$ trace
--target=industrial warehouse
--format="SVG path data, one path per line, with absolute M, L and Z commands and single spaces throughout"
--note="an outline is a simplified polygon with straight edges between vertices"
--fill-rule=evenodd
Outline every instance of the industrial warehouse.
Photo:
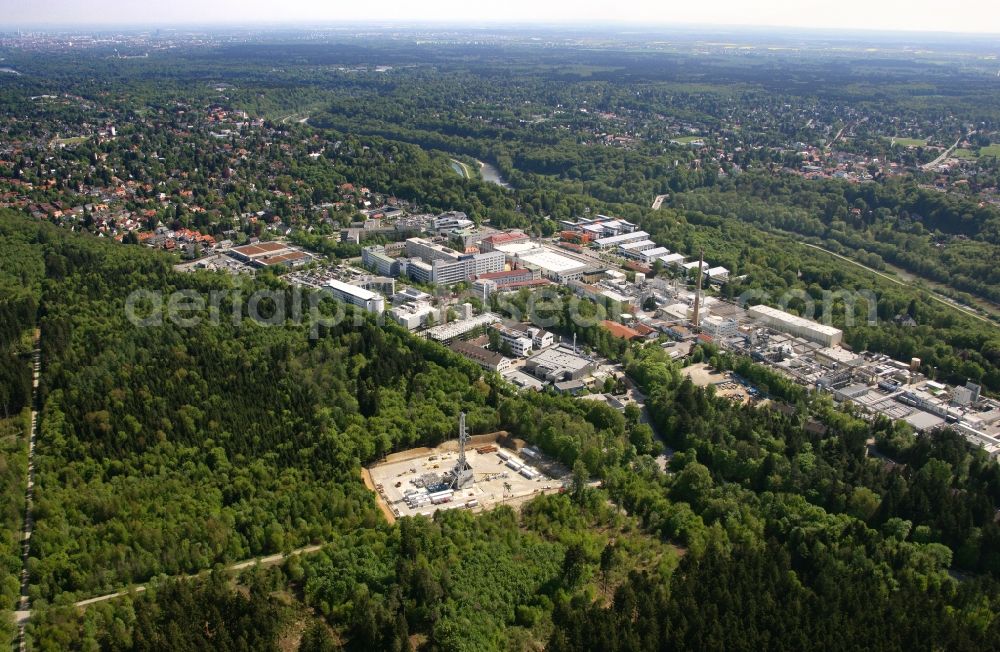
M 365 480 L 377 494 L 380 507 L 390 521 L 403 516 L 431 516 L 436 510 L 455 509 L 483 510 L 502 504 L 516 507 L 537 494 L 562 491 L 569 471 L 545 457 L 541 452 L 502 432 L 475 436 L 467 436 L 464 414 L 459 419 L 459 439 L 446 442 L 434 449 L 416 449 L 391 455 L 383 462 L 364 470 Z

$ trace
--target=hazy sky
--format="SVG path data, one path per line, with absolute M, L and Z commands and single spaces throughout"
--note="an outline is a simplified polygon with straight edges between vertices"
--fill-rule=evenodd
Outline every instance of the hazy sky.
M 8 28 L 31 24 L 149 24 L 281 22 L 392 21 L 558 23 L 705 24 L 1000 33 L 1000 0 L 557 0 L 87 0 L 0 0 L 0 26 Z

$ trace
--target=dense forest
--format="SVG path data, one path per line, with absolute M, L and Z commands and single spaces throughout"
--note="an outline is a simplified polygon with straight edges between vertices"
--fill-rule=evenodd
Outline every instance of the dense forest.
M 33 611 L 27 639 L 32 650 L 375 650 L 470 651 L 729 649 L 1000 650 L 1000 465 L 951 430 L 917 438 L 905 423 L 862 420 L 747 359 L 700 344 L 689 359 L 736 372 L 769 395 L 768 405 L 742 406 L 695 386 L 658 346 L 624 342 L 553 309 L 551 329 L 619 363 L 646 397 L 644 412 L 545 392 L 522 392 L 440 345 L 351 310 L 335 325 L 311 317 L 267 325 L 246 317 L 253 293 L 265 292 L 264 313 L 294 303 L 293 292 L 276 274 L 174 273 L 175 257 L 108 236 L 87 208 L 77 220 L 25 214 L 38 203 L 74 204 L 132 183 L 120 206 L 150 231 L 159 224 L 240 240 L 265 234 L 258 212 L 292 228 L 291 239 L 333 258 L 357 256 L 359 245 L 329 238 L 357 216 L 364 185 L 417 211 L 465 210 L 475 222 L 553 236 L 560 220 L 605 212 L 636 221 L 662 246 L 730 268 L 734 280 L 712 293 L 772 302 L 785 291 L 874 291 L 878 326 L 864 323 L 867 307 L 834 302 L 833 317 L 851 347 L 922 359 L 925 374 L 1000 392 L 1000 330 L 938 301 L 921 282 L 969 303 L 997 301 L 998 212 L 968 193 L 930 191 L 931 174 L 856 183 L 795 176 L 801 147 L 825 147 L 840 129 L 852 132 L 845 153 L 879 150 L 901 124 L 930 145 L 893 155 L 904 165 L 924 164 L 970 122 L 979 126 L 976 148 L 988 148 L 1000 122 L 990 66 L 963 57 L 930 63 L 891 55 L 807 54 L 790 69 L 786 55 L 595 50 L 507 42 L 501 47 L 406 42 L 294 44 L 263 38 L 121 59 L 109 49 L 43 57 L 7 48 L 4 63 L 19 68 L 0 94 L 3 136 L 25 146 L 0 162 L 6 197 L 28 197 L 30 208 L 0 212 L 0 613 L 4 637 L 17 599 L 34 331 L 41 331 L 42 374 L 29 576 Z M 452 439 L 460 411 L 474 434 L 507 430 L 572 469 L 563 492 L 476 515 L 458 509 L 386 524 L 359 471 L 390 452 Z M 216 318 L 137 324 L 127 316 L 135 290 L 150 296 L 220 297 Z M 513 188 L 457 176 L 448 161 L 493 162 Z M 896 284 L 801 243 L 803 239 L 890 273 L 897 267 L 920 282 Z M 232 574 L 227 565 L 309 545 L 319 548 Z M 218 108 L 247 111 L 261 123 L 221 133 Z M 980 157 L 971 187 L 976 193 L 1000 176 L 990 157 Z M 532 296 L 526 290 L 490 307 L 523 315 Z M 145 589 L 82 607 L 73 602 L 139 585 Z M 119 126 L 115 138 L 93 137 L 95 124 Z M 648 207 L 662 193 L 671 195 L 659 211 Z M 58 135 L 88 133 L 69 146 Z
M 1000 304 L 1000 273 L 993 263 L 1000 255 L 1000 210 L 968 198 L 957 197 L 899 181 L 858 185 L 844 182 L 813 182 L 790 176 L 773 178 L 758 174 L 747 174 L 720 184 L 712 190 L 703 189 L 674 196 L 671 205 L 685 210 L 737 218 L 753 224 L 819 238 L 838 252 L 846 252 L 863 262 L 884 268 L 883 260 L 910 272 Z
M 862 422 L 765 374 L 758 379 L 792 406 L 791 412 L 739 406 L 692 385 L 658 347 L 629 346 L 620 356 L 648 396 L 649 419 L 673 453 L 664 472 L 649 454 L 660 449 L 636 413 L 546 393 L 519 393 L 436 345 L 363 318 L 325 329 L 312 341 L 305 326 L 269 327 L 226 319 L 185 328 L 170 323 L 140 328 L 124 319 L 124 299 L 133 288 L 215 290 L 236 282 L 275 284 L 269 277 L 247 282 L 212 274 L 175 275 L 163 256 L 3 215 L 3 242 L 26 242 L 44 264 L 40 310 L 45 371 L 31 573 L 36 612 L 28 631 L 36 649 L 264 649 L 531 650 L 544 640 L 553 649 L 759 648 L 818 649 L 853 647 L 897 649 L 919 643 L 952 649 L 990 649 L 996 646 L 1000 595 L 999 531 L 993 517 L 1000 500 L 1000 469 L 953 432 L 917 439 L 902 425 Z M 537 498 L 518 513 L 503 507 L 478 517 L 457 510 L 385 525 L 359 479 L 358 466 L 398 447 L 436 443 L 451 436 L 457 409 L 466 409 L 473 432 L 505 429 L 532 442 L 574 469 L 567 493 Z M 224 562 L 292 548 L 307 542 L 323 543 L 322 551 L 230 578 L 223 573 L 177 583 L 168 576 L 208 569 Z M 149 591 L 78 610 L 70 601 L 151 579 Z M 709 348 L 698 356 L 751 377 L 769 372 Z M 867 453 L 870 439 L 891 462 Z
M 0 636 L 8 641 L 13 633 L 10 613 L 16 608 L 20 593 L 21 553 L 21 538 L 24 515 L 24 496 L 27 467 L 27 437 L 29 433 L 32 384 L 31 353 L 44 272 L 43 250 L 35 245 L 29 231 L 0 229 L 0 500 L 3 507 L 0 519 Z

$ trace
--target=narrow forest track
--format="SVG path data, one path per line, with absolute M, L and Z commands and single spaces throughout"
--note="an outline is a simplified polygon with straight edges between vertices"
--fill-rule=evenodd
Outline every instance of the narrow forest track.
M 221 569 L 223 572 L 232 573 L 247 569 L 256 565 L 271 566 L 282 562 L 294 556 L 310 554 L 320 551 L 324 547 L 320 544 L 312 544 L 282 553 L 278 553 L 263 557 L 258 557 L 235 562 Z M 91 605 L 146 591 L 149 586 L 149 582 L 133 585 L 125 589 L 73 602 L 74 606 L 82 609 Z M 198 573 L 172 576 L 168 579 L 180 579 L 189 580 L 204 577 L 211 573 L 210 568 Z M 18 613 L 21 626 L 29 620 L 31 616 L 30 609 Z
M 35 330 L 32 358 L 32 404 L 28 437 L 28 452 L 24 517 L 22 535 L 22 564 L 20 580 L 20 596 L 15 618 L 17 629 L 15 649 L 24 652 L 27 645 L 25 635 L 26 624 L 30 616 L 29 580 L 30 576 L 28 566 L 30 551 L 30 541 L 33 529 L 32 509 L 34 488 L 35 466 L 34 454 L 38 425 L 38 416 L 40 405 L 38 393 L 41 367 L 40 330 Z
M 33 371 L 32 388 L 32 405 L 30 426 L 28 434 L 28 457 L 24 520 L 22 535 L 22 567 L 20 579 L 21 586 L 18 607 L 14 614 L 17 631 L 17 635 L 14 641 L 13 650 L 23 652 L 27 651 L 26 626 L 32 615 L 30 595 L 29 596 L 30 576 L 28 565 L 30 554 L 30 544 L 33 528 L 32 510 L 35 476 L 35 447 L 39 426 L 39 413 L 40 407 L 39 391 L 41 367 L 40 331 L 36 330 L 32 358 Z M 314 553 L 322 549 L 322 545 L 312 544 L 286 552 L 235 562 L 223 568 L 224 572 L 237 572 L 258 564 L 268 566 L 280 563 L 292 556 Z M 127 589 L 74 602 L 74 606 L 84 608 L 89 605 L 136 593 L 145 591 L 148 585 L 144 583 L 132 586 Z M 209 569 L 196 574 L 175 576 L 184 579 L 193 579 L 209 574 Z
M 286 553 L 278 553 L 264 557 L 249 559 L 233 563 L 223 568 L 224 572 L 236 572 L 250 568 L 256 565 L 269 566 L 280 563 L 291 557 L 316 552 L 322 549 L 322 545 L 313 544 L 292 550 Z M 147 588 L 148 583 L 132 585 L 127 589 L 82 600 L 72 603 L 79 608 L 86 608 L 87 606 L 132 594 L 144 592 Z M 208 575 L 212 570 L 207 570 L 194 574 L 172 576 L 173 579 L 195 579 Z

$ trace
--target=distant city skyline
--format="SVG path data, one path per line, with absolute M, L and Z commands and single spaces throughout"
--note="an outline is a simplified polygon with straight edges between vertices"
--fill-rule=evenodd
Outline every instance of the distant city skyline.
M 1000 33 L 1000 3 L 984 0 L 954 0 L 945 3 L 934 0 L 885 1 L 845 0 L 836 3 L 813 0 L 717 0 L 713 3 L 669 2 L 662 0 L 549 0 L 506 0 L 496 3 L 473 3 L 466 0 L 430 0 L 422 2 L 403 0 L 370 0 L 364 3 L 314 0 L 217 0 L 211 3 L 187 0 L 148 4 L 131 0 L 36 0 L 32 2 L 0 1 L 3 8 L 0 28 L 9 29 L 41 25 L 64 26 L 137 25 L 150 26 L 265 23 L 322 24 L 365 21 L 376 23 L 421 22 L 478 24 L 529 23 L 668 26 L 679 25 L 897 31 L 920 31 L 974 33 Z

